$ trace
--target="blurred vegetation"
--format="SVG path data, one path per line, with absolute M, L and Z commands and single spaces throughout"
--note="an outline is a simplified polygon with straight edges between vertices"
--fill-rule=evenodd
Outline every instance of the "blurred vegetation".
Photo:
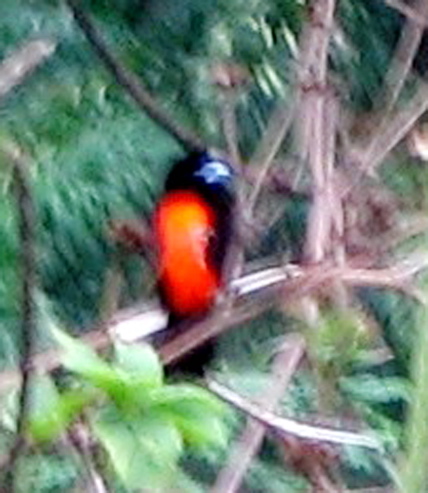
M 0 104 L 0 142 L 15 141 L 31 158 L 30 177 L 37 205 L 37 240 L 40 281 L 38 300 L 40 349 L 49 345 L 51 325 L 64 327 L 78 336 L 99 319 L 106 277 L 116 251 L 109 237 L 109 221 L 149 215 L 171 161 L 185 151 L 163 129 L 139 110 L 98 59 L 78 28 L 64 2 L 57 0 L 2 0 L 0 7 L 0 54 L 2 59 L 33 38 L 53 38 L 58 44 L 55 54 Z M 249 70 L 251 81 L 236 101 L 240 149 L 244 160 L 252 156 L 276 104 L 291 102 L 299 60 L 298 39 L 307 16 L 306 2 L 294 0 L 165 0 L 161 2 L 136 0 L 94 0 L 82 2 L 112 50 L 127 67 L 135 72 L 175 121 L 199 134 L 210 146 L 225 148 L 220 115 L 221 99 L 210 74 L 213 62 L 230 61 Z M 417 380 L 422 373 L 412 356 L 413 343 L 423 325 L 417 311 L 417 303 L 405 294 L 367 287 L 359 291 L 356 311 L 339 315 L 325 309 L 319 333 L 311 334 L 288 307 L 275 308 L 219 339 L 213 369 L 232 387 L 247 396 L 255 396 L 269 384 L 271 361 L 283 332 L 304 331 L 317 376 L 305 366 L 299 370 L 280 406 L 286 416 L 302 417 L 318 411 L 317 378 L 328 381 L 338 411 L 362 417 L 367 426 L 375 429 L 392 455 L 404 446 L 406 417 L 412 390 L 410 374 Z M 338 29 L 332 38 L 330 66 L 345 111 L 356 114 L 349 131 L 358 137 L 369 132 L 373 123 L 365 116 L 371 111 L 381 111 L 381 92 L 405 18 L 381 0 L 340 0 L 336 11 Z M 17 366 L 19 268 L 16 212 L 11 191 L 11 174 L 4 162 L 0 162 L 0 368 Z M 262 219 L 275 209 L 275 221 L 261 231 L 246 257 L 250 259 L 301 259 L 309 200 L 307 194 L 281 196 L 265 193 L 259 202 Z M 169 416 L 168 426 L 150 425 L 148 435 L 159 432 L 157 454 L 163 464 L 170 461 L 180 491 L 207 491 L 227 458 L 227 447 L 206 447 L 202 450 L 182 450 L 182 437 L 171 423 L 180 411 L 176 409 Z M 85 466 L 62 441 L 33 447 L 20 463 L 18 491 L 39 493 L 78 490 Z M 379 182 L 396 198 L 390 215 L 395 223 L 404 225 L 411 214 L 426 214 L 426 163 L 410 157 L 404 145 L 398 146 L 379 173 Z M 242 492 L 308 491 L 308 482 L 297 470 L 287 466 L 274 443 L 267 439 L 246 476 Z M 97 425 L 94 436 L 103 443 L 118 476 L 109 469 L 111 491 L 131 491 L 143 476 L 159 486 L 159 463 L 150 464 L 158 475 L 149 476 L 149 448 L 140 450 L 142 470 L 128 470 L 126 462 L 134 436 Z M 390 482 L 390 466 L 374 455 L 349 448 L 340 455 L 340 475 L 350 488 L 381 486 Z M 52 398 L 46 405 L 72 406 L 74 411 L 61 417 L 57 429 L 62 432 L 83 408 L 91 408 L 93 396 L 84 378 L 69 382 L 69 376 L 60 375 L 56 384 L 49 380 Z M 120 307 L 154 296 L 154 275 L 143 260 L 132 257 L 121 260 L 124 276 Z M 0 453 L 5 453 L 12 440 L 16 410 L 15 391 L 0 397 Z M 293 143 L 283 145 L 277 158 L 300 186 L 309 182 L 308 174 L 295 159 Z M 425 74 L 425 36 L 398 106 L 411 98 L 416 78 Z M 380 263 L 394 260 L 396 255 L 424 247 L 425 236 L 419 233 L 385 254 Z M 218 422 L 225 435 L 206 440 L 229 437 L 231 445 L 245 424 L 237 417 Z M 385 362 L 372 361 L 368 355 L 381 339 L 388 347 L 393 357 Z M 55 432 L 53 422 L 39 423 L 39 434 Z M 68 392 L 85 400 L 66 404 Z M 424 406 L 414 422 L 421 422 L 428 411 Z M 112 420 L 126 428 L 124 416 L 117 416 Z M 217 408 L 204 394 L 206 408 Z M 204 422 L 199 430 L 210 432 L 210 423 Z M 107 373 L 115 366 L 110 360 L 104 368 Z

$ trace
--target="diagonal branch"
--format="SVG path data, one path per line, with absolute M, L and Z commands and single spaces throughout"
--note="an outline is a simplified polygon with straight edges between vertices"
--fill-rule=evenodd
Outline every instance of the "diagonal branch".
M 234 447 L 231 452 L 228 463 L 220 473 L 212 490 L 212 493 L 233 493 L 238 490 L 245 474 L 253 459 L 260 447 L 265 434 L 265 430 L 264 426 L 254 420 L 249 420 L 239 440 Z M 273 411 L 282 397 L 304 355 L 305 346 L 302 337 L 296 334 L 287 337 L 283 346 L 275 358 L 272 367 L 272 379 L 271 384 L 260 400 L 265 403 L 265 409 L 269 411 Z
M 402 30 L 396 51 L 385 78 L 386 84 L 386 97 L 384 100 L 384 106 L 386 109 L 386 113 L 389 117 L 389 112 L 396 102 L 412 67 L 412 63 L 419 47 L 425 27 L 409 16 Z M 428 3 L 424 0 L 417 0 L 413 8 L 416 14 L 420 17 L 426 17 L 428 14 Z
M 85 471 L 85 477 L 81 486 L 84 490 L 85 493 L 111 493 L 106 480 L 102 475 L 94 457 L 94 453 L 89 434 L 89 430 L 85 429 L 84 423 L 80 422 L 70 430 L 67 436 L 67 444 L 75 453 L 82 464 Z
M 220 95 L 220 105 L 223 133 L 226 143 L 227 150 L 232 163 L 238 171 L 241 167 L 241 158 L 239 150 L 239 143 L 237 122 L 236 115 L 236 109 L 237 101 L 236 94 L 225 92 Z
M 354 156 L 350 159 L 357 162 L 361 173 L 374 174 L 376 169 L 394 148 L 408 133 L 417 121 L 428 108 L 428 84 L 422 80 L 419 80 L 419 87 L 414 96 L 404 109 L 400 111 L 383 123 L 365 151 L 353 151 Z
M 259 169 L 252 189 L 249 195 L 246 205 L 246 215 L 251 220 L 253 212 L 264 183 L 270 170 L 274 163 L 274 159 L 277 154 L 284 139 L 294 119 L 297 104 L 296 100 L 291 108 L 280 103 L 271 116 L 269 122 L 262 139 L 256 151 L 249 164 L 250 170 L 252 166 L 258 165 Z
M 356 157 L 360 172 L 373 174 L 375 170 L 383 161 L 395 146 L 405 137 L 417 120 L 426 110 L 428 106 L 428 86 L 423 80 L 419 81 L 420 87 L 407 107 L 395 116 L 391 115 L 391 111 L 397 100 L 411 69 L 412 63 L 419 47 L 425 27 L 424 23 L 419 22 L 421 18 L 428 18 L 428 3 L 424 0 L 417 0 L 415 6 L 411 9 L 415 16 L 407 15 L 407 21 L 402 31 L 395 54 L 385 78 L 386 89 L 383 104 L 386 109 L 386 116 L 384 116 L 366 145 L 367 149 L 362 152 L 354 149 L 355 156 L 350 156 L 351 160 Z
M 271 412 L 245 399 L 233 391 L 214 380 L 210 379 L 208 382 L 208 387 L 212 392 L 225 401 L 279 435 L 287 437 L 291 435 L 305 440 L 335 443 L 335 444 L 350 445 L 364 447 L 372 450 L 381 451 L 381 446 L 378 440 L 370 436 L 357 433 L 310 425 L 301 423 L 295 420 L 278 416 Z
M 30 396 L 31 378 L 33 370 L 32 361 L 32 356 L 34 349 L 36 333 L 36 323 L 35 293 L 37 281 L 36 252 L 35 242 L 36 228 L 35 206 L 28 178 L 28 164 L 18 149 L 8 150 L 3 149 L 2 152 L 11 163 L 13 167 L 15 198 L 19 221 L 20 250 L 21 290 L 21 320 L 19 337 L 20 349 L 20 372 L 22 381 L 19 396 L 19 410 L 16 427 L 16 438 L 9 455 L 5 480 L 6 490 L 10 493 L 14 491 L 15 475 L 16 464 L 26 445 L 25 438 L 25 429 L 30 409 Z
M 100 33 L 87 15 L 81 7 L 79 0 L 65 0 L 72 13 L 77 24 L 98 56 L 112 74 L 118 84 L 122 86 L 134 100 L 140 108 L 145 112 L 161 127 L 177 139 L 184 148 L 189 150 L 202 149 L 205 147 L 202 141 L 196 136 L 172 120 L 170 116 L 161 107 L 159 103 L 148 91 L 143 85 L 137 76 L 127 69 L 111 51 L 107 46 Z
M 28 76 L 44 61 L 55 52 L 56 44 L 54 41 L 47 39 L 40 39 L 29 42 L 21 48 L 15 51 L 0 64 L 0 100 L 5 98 L 8 94 Z
M 428 27 L 428 16 L 426 13 L 421 15 L 421 13 L 417 11 L 414 7 L 400 0 L 385 0 L 386 5 L 387 5 L 401 13 L 404 16 L 411 20 L 417 25 L 424 27 Z

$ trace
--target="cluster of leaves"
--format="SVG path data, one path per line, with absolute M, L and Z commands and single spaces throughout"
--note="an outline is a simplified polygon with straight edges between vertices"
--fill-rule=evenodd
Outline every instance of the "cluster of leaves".
M 68 390 L 58 391 L 52 380 L 44 376 L 34 387 L 31 419 L 29 426 L 30 435 L 37 444 L 52 443 L 80 420 L 90 429 L 92 437 L 104 449 L 121 481 L 130 489 L 145 487 L 156 488 L 169 485 L 180 481 L 178 462 L 184 450 L 184 444 L 191 447 L 208 448 L 224 446 L 226 442 L 225 407 L 204 389 L 188 384 L 168 385 L 164 383 L 162 366 L 157 356 L 150 346 L 116 344 L 111 362 L 104 360 L 86 345 L 56 329 L 54 335 L 64 352 L 64 367 L 80 378 L 78 384 L 74 383 Z

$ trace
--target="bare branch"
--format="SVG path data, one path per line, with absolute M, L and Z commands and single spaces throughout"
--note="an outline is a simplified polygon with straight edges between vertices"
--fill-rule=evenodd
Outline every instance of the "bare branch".
M 236 116 L 236 95 L 233 93 L 225 93 L 220 95 L 221 112 L 222 118 L 221 118 L 223 125 L 223 133 L 226 143 L 228 155 L 230 156 L 231 162 L 239 171 L 241 163 L 241 159 L 239 149 L 239 143 Z
M 18 149 L 9 150 L 1 149 L 3 153 L 13 166 L 15 197 L 19 220 L 21 286 L 21 325 L 18 339 L 20 346 L 20 372 L 22 381 L 19 396 L 19 413 L 17 418 L 15 443 L 10 451 L 5 480 L 7 491 L 11 492 L 15 491 L 15 470 L 17 462 L 26 445 L 25 432 L 29 411 L 31 379 L 33 368 L 31 363 L 35 342 L 36 322 L 35 293 L 37 281 L 36 250 L 35 244 L 36 226 L 35 206 L 28 177 L 28 164 Z
M 419 47 L 425 27 L 420 22 L 416 22 L 408 16 L 407 21 L 402 30 L 396 51 L 385 77 L 387 94 L 383 101 L 385 110 L 383 111 L 389 116 L 390 109 L 394 106 L 403 87 L 407 77 L 411 69 L 412 63 Z M 418 17 L 427 17 L 428 13 L 428 3 L 424 0 L 417 0 L 413 8 Z
M 249 420 L 239 440 L 235 445 L 230 454 L 228 463 L 220 473 L 212 490 L 212 493 L 234 493 L 238 489 L 247 470 L 253 458 L 256 454 L 261 445 L 265 432 L 264 426 L 252 420 Z M 270 386 L 260 399 L 265 405 L 265 409 L 272 412 L 283 395 L 293 376 L 304 354 L 305 345 L 301 335 L 293 334 L 287 337 L 281 350 L 275 358 L 272 368 L 272 381 Z
M 299 77 L 300 81 L 299 133 L 300 139 L 298 143 L 300 147 L 300 154 L 303 161 L 307 158 L 312 177 L 312 206 L 309 213 L 307 235 L 305 250 L 307 259 L 312 262 L 318 262 L 323 259 L 326 248 L 327 235 L 330 229 L 330 209 L 325 206 L 327 189 L 326 188 L 326 142 L 324 138 L 324 119 L 327 91 L 327 65 L 330 37 L 332 32 L 335 6 L 335 0 L 324 0 L 320 1 L 312 1 L 309 6 L 310 18 L 302 33 L 301 46 L 302 56 L 300 73 Z
M 225 401 L 271 430 L 280 435 L 286 436 L 291 435 L 305 440 L 316 441 L 323 441 L 338 444 L 358 446 L 374 450 L 381 451 L 381 446 L 378 440 L 371 436 L 344 431 L 304 424 L 292 419 L 280 417 L 248 401 L 226 387 L 211 379 L 208 382 L 208 387 L 212 392 Z
M 274 163 L 274 159 L 279 150 L 282 143 L 294 119 L 297 102 L 294 102 L 292 109 L 280 103 L 271 116 L 269 122 L 262 139 L 256 151 L 249 164 L 250 168 L 257 165 L 259 169 L 252 189 L 249 195 L 246 205 L 246 214 L 248 218 L 252 217 L 254 208 L 263 185 L 271 168 Z
M 0 64 L 0 100 L 4 98 L 18 85 L 27 77 L 42 63 L 55 52 L 56 44 L 54 41 L 47 39 L 40 39 L 29 42 L 24 46 L 13 53 Z
M 407 21 L 403 29 L 395 54 L 385 78 L 386 92 L 383 102 L 385 115 L 369 140 L 368 144 L 364 143 L 365 151 L 353 150 L 349 157 L 353 161 L 357 161 L 361 173 L 373 174 L 375 170 L 383 161 L 395 146 L 407 135 L 418 119 L 426 110 L 428 106 L 428 86 L 423 80 L 419 81 L 420 87 L 407 107 L 396 115 L 392 116 L 391 111 L 397 100 L 410 70 L 424 31 L 424 24 L 420 20 L 428 17 L 428 3 L 424 0 L 417 0 L 414 7 L 409 10 L 416 15 L 407 16 Z M 397 7 L 391 2 L 386 2 L 392 6 Z M 404 5 L 405 9 L 410 8 Z
M 324 138 L 324 119 L 327 89 L 327 64 L 329 51 L 330 39 L 333 29 L 335 5 L 335 0 L 323 0 L 319 1 L 311 0 L 308 5 L 308 21 L 302 30 L 300 42 L 300 51 L 301 55 L 299 76 L 300 92 L 299 105 L 296 111 L 299 117 L 296 121 L 296 128 L 297 150 L 300 162 L 308 164 L 311 176 L 312 204 L 309 212 L 304 251 L 305 258 L 310 262 L 319 262 L 323 260 L 327 247 L 328 237 L 331 227 L 331 219 L 330 208 L 325 206 L 325 201 L 327 192 L 324 160 L 326 149 Z M 314 300 L 307 298 L 301 298 L 301 310 L 304 315 L 306 323 L 310 326 L 316 325 L 318 317 L 318 306 Z
M 252 318 L 274 304 L 276 299 L 275 295 L 279 295 L 282 303 L 286 300 L 306 296 L 318 289 L 327 289 L 329 283 L 338 278 L 350 287 L 372 286 L 400 290 L 407 294 L 406 289 L 414 276 L 428 268 L 428 256 L 423 251 L 404 261 L 383 269 L 353 268 L 350 262 L 346 267 L 335 267 L 328 263 L 311 266 L 290 265 L 266 269 L 246 275 L 233 281 L 231 288 L 236 291 L 237 305 L 223 322 L 222 326 L 216 326 L 210 319 L 192 326 L 188 331 L 161 348 L 161 355 L 166 363 L 176 360 L 190 350 L 229 327 Z M 167 314 L 153 304 L 144 304 L 121 311 L 109 322 L 110 336 L 103 330 L 93 330 L 81 338 L 83 342 L 98 350 L 105 348 L 115 339 L 134 343 L 166 328 Z M 51 371 L 60 365 L 61 353 L 55 349 L 33 356 L 31 366 L 38 372 L 43 373 Z M 0 373 L 0 395 L 21 383 L 21 375 L 17 370 L 7 370 Z
M 109 49 L 97 29 L 81 7 L 79 0 L 65 0 L 74 16 L 75 21 L 98 56 L 112 74 L 118 84 L 122 86 L 134 100 L 140 108 L 145 112 L 161 127 L 168 132 L 181 143 L 184 148 L 189 150 L 202 149 L 205 147 L 202 141 L 197 137 L 172 120 L 170 116 L 161 107 L 159 103 L 147 90 L 136 75 L 129 71 Z
M 354 162 L 358 163 L 360 171 L 363 173 L 374 174 L 375 170 L 384 160 L 396 145 L 405 137 L 415 124 L 419 118 L 428 108 L 428 84 L 422 80 L 419 80 L 419 88 L 411 100 L 404 109 L 384 122 L 380 129 L 376 131 L 376 134 L 365 151 L 353 150 L 350 159 Z
M 100 473 L 99 469 L 94 458 L 94 454 L 92 448 L 91 439 L 89 436 L 89 431 L 85 429 L 84 423 L 79 423 L 73 427 L 68 434 L 69 445 L 73 448 L 80 459 L 85 470 L 86 474 L 84 489 L 85 493 L 110 493 L 107 482 Z
M 101 295 L 101 300 L 99 310 L 99 321 L 98 325 L 102 328 L 103 327 L 108 331 L 108 325 L 113 316 L 118 311 L 121 288 L 123 281 L 123 276 L 120 263 L 120 258 L 122 253 L 120 250 L 113 253 L 111 257 L 111 265 L 108 266 L 106 273 Z
M 338 110 L 336 98 L 330 93 L 322 96 L 323 101 L 320 111 L 319 132 L 319 149 L 313 149 L 309 155 L 313 157 L 312 166 L 313 192 L 311 209 L 309 215 L 306 242 L 306 254 L 309 261 L 316 262 L 321 261 L 331 249 L 333 226 L 338 234 L 343 229 L 342 208 L 340 197 L 336 193 L 334 167 L 335 155 L 337 114 Z M 312 144 L 315 148 L 316 141 Z
M 413 22 L 417 25 L 424 27 L 428 26 L 428 14 L 422 14 L 413 7 L 399 0 L 385 0 L 385 3 L 390 7 L 395 9 Z
M 263 276 L 253 275 L 250 282 L 236 282 L 231 285 L 235 286 L 239 304 L 225 316 L 222 317 L 221 323 L 216 315 L 200 323 L 196 324 L 160 348 L 161 357 L 165 363 L 174 362 L 208 340 L 217 336 L 231 326 L 252 318 L 274 304 L 278 295 L 281 301 L 292 299 L 300 299 L 315 293 L 319 288 L 328 289 L 331 282 L 338 280 L 343 282 L 349 286 L 369 286 L 384 287 L 401 291 L 408 295 L 415 295 L 408 287 L 412 276 L 428 267 L 428 260 L 424 254 L 419 257 L 386 269 L 354 269 L 350 267 L 334 267 L 328 263 L 303 268 L 295 267 L 294 276 L 290 277 L 290 269 L 278 268 L 268 269 Z M 244 301 L 248 295 L 247 303 Z

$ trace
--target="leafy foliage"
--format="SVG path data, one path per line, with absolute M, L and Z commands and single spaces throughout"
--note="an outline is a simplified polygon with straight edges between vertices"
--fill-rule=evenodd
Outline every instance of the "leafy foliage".
M 123 483 L 130 489 L 146 484 L 155 487 L 167 486 L 180 474 L 177 466 L 185 444 L 196 447 L 217 447 L 226 445 L 226 433 L 223 406 L 205 390 L 192 385 L 164 385 L 161 365 L 154 351 L 148 346 L 130 346 L 122 344 L 116 345 L 114 360 L 110 363 L 101 358 L 88 346 L 56 329 L 55 337 L 65 352 L 63 365 L 79 377 L 80 385 L 59 393 L 50 379 L 46 378 L 35 387 L 32 417 L 30 425 L 31 436 L 38 442 L 51 442 L 85 416 L 95 437 L 106 452 L 114 469 Z

